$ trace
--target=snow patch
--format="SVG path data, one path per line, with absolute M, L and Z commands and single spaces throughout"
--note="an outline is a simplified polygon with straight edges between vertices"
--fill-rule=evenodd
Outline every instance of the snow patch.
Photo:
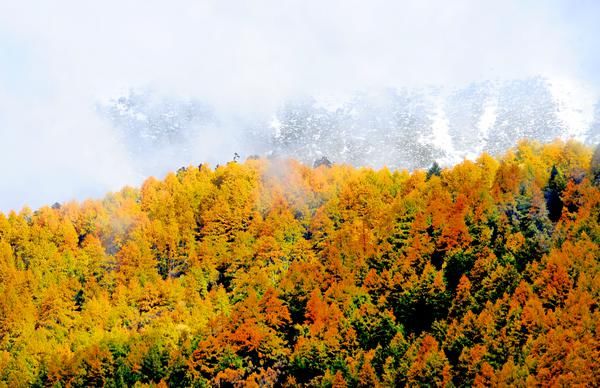
M 282 124 L 280 120 L 275 116 L 273 116 L 269 124 L 270 128 L 272 128 L 274 131 L 274 136 L 275 138 L 279 138 L 281 136 L 281 132 Z
M 488 135 L 490 130 L 496 122 L 497 114 L 497 101 L 493 102 L 495 103 L 487 104 L 484 108 L 484 110 L 477 124 L 477 126 L 479 133 L 481 139 L 486 139 Z
M 489 97 L 485 103 L 483 111 L 476 126 L 478 131 L 478 141 L 477 145 L 474 149 L 467 153 L 466 158 L 469 159 L 475 159 L 483 150 L 487 144 L 490 131 L 497 121 L 498 101 L 497 96 Z
M 429 143 L 445 152 L 446 156 L 438 161 L 441 165 L 451 165 L 460 161 L 460 157 L 458 156 L 454 146 L 452 138 L 449 132 L 449 121 L 444 108 L 444 98 L 436 98 L 434 101 L 434 109 L 432 119 L 432 130 L 431 137 L 427 139 Z
M 563 138 L 574 138 L 580 141 L 584 141 L 588 128 L 590 128 L 594 118 L 594 102 L 598 98 L 593 91 L 580 83 L 570 79 L 564 78 L 553 78 L 548 81 L 550 91 L 557 104 L 557 116 L 566 128 Z

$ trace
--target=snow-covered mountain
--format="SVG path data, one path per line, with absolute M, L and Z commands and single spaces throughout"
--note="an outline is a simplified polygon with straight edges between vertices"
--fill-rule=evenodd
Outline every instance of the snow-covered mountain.
M 514 145 L 518 139 L 529 138 L 545 142 L 558 138 L 574 138 L 592 144 L 600 143 L 600 99 L 584 86 L 562 80 L 537 77 L 522 80 L 477 82 L 460 88 L 430 87 L 380 90 L 354 93 L 346 96 L 304 96 L 286 100 L 271 114 L 251 118 L 237 117 L 233 129 L 231 118 L 214 112 L 210 105 L 199 100 L 161 99 L 149 92 L 133 92 L 100 105 L 100 110 L 120 132 L 132 155 L 156 155 L 173 149 L 180 158 L 194 160 L 216 155 L 192 155 L 199 149 L 195 145 L 220 137 L 232 137 L 221 142 L 235 144 L 235 151 L 246 155 L 255 154 L 289 156 L 311 163 L 324 155 L 335 162 L 409 169 L 427 167 L 435 160 L 444 164 L 450 164 L 483 152 L 499 153 Z

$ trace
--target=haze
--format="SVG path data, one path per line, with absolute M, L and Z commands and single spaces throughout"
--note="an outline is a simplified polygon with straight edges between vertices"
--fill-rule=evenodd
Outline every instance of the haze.
M 150 88 L 158 94 L 208 101 L 222 118 L 230 118 L 228 127 L 207 129 L 197 145 L 198 160 L 224 161 L 231 158 L 231 146 L 240 140 L 235 117 L 269 112 L 286 98 L 306 94 L 338 95 L 361 89 L 431 84 L 458 85 L 480 80 L 520 78 L 539 75 L 574 80 L 597 90 L 599 83 L 600 52 L 597 38 L 600 34 L 600 1 L 410 1 L 406 2 L 298 1 L 229 2 L 161 1 L 0 1 L 0 211 L 98 196 L 127 184 L 136 185 L 148 174 L 138 168 L 113 127 L 94 110 L 98 103 L 117 96 L 131 88 Z M 180 166 L 181 161 L 157 154 L 156 176 Z

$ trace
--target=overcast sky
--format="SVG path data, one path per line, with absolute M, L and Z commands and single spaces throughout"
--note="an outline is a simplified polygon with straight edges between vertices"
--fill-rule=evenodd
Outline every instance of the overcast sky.
M 166 95 L 199 97 L 222 111 L 269 111 L 284 98 L 300 93 L 342 93 L 363 88 L 398 87 L 425 84 L 459 85 L 475 80 L 521 78 L 536 75 L 576 79 L 596 88 L 600 85 L 600 1 L 565 0 L 515 1 L 254 1 L 54 1 L 0 0 L 0 210 L 60 202 L 74 198 L 96 197 L 125 184 L 138 184 L 143 177 L 135 169 L 114 129 L 100 119 L 93 109 L 98 100 L 114 97 L 127 88 L 150 87 Z

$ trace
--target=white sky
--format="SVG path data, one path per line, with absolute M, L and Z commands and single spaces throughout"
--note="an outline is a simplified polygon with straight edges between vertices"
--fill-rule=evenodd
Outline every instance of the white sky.
M 362 88 L 405 86 L 425 84 L 459 84 L 489 78 L 517 78 L 540 75 L 577 79 L 597 87 L 600 83 L 597 71 L 600 67 L 600 1 L 565 0 L 513 1 L 253 1 L 54 1 L 0 0 L 0 210 L 102 195 L 105 191 L 117 189 L 125 183 L 138 184 L 141 178 L 111 129 L 92 111 L 97 100 L 113 96 L 124 88 L 149 86 L 165 94 L 199 97 L 225 112 L 268 112 L 283 98 L 299 93 L 342 93 Z

